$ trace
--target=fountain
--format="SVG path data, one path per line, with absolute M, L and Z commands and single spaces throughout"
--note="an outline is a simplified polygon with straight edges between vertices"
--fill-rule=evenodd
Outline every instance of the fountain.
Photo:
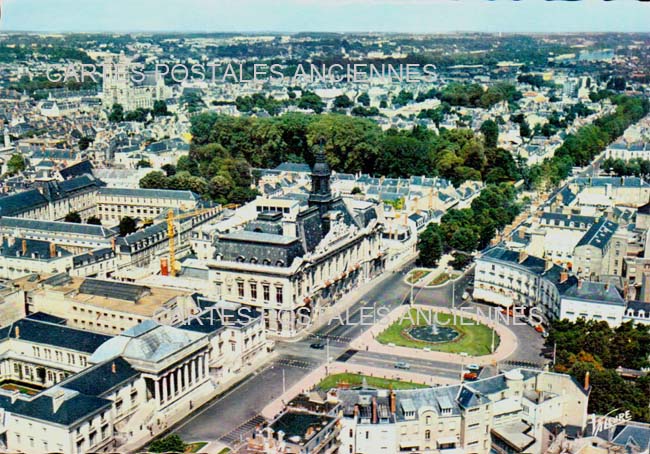
M 414 340 L 430 343 L 437 343 L 450 342 L 456 340 L 461 334 L 460 332 L 450 326 L 440 325 L 434 321 L 431 325 L 424 325 L 414 326 L 406 330 L 405 333 Z

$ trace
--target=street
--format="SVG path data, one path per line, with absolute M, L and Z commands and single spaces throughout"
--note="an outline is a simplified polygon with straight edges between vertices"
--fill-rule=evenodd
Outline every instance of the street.
M 404 282 L 405 271 L 390 274 L 359 297 L 342 316 L 343 326 L 340 318 L 333 318 L 313 333 L 298 341 L 277 343 L 275 359 L 245 379 L 237 386 L 211 402 L 171 430 L 187 441 L 219 439 L 226 443 L 232 443 L 247 435 L 263 419 L 258 415 L 266 405 L 304 377 L 327 361 L 327 354 L 334 362 L 349 349 L 349 343 L 371 326 L 367 323 L 360 323 L 363 307 L 381 306 L 390 310 L 409 301 L 411 287 Z M 436 288 L 415 288 L 413 294 L 416 304 L 450 307 L 453 293 L 456 307 L 468 307 L 476 303 L 462 301 L 462 293 L 472 281 L 474 275 L 469 271 L 452 285 Z M 520 340 L 518 349 L 508 360 L 541 363 L 540 350 L 543 344 L 541 336 L 528 325 L 510 327 Z M 408 358 L 410 371 L 451 379 L 460 378 L 461 364 Z M 396 362 L 405 360 L 398 356 L 359 351 L 342 359 L 351 365 L 362 365 L 393 369 Z M 311 348 L 311 344 L 319 342 L 325 344 L 322 350 Z M 486 374 L 495 373 L 494 368 L 487 368 Z M 487 306 L 482 306 L 483 310 L 487 311 Z

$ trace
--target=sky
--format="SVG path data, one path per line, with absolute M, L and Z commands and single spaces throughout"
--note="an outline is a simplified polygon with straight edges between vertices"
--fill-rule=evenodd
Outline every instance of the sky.
M 650 3 L 636 0 L 583 0 L 577 1 L 511 0 L 230 0 L 0 0 L 2 7 L 1 31 L 35 31 L 88 32 L 111 31 L 119 32 L 138 31 L 260 32 L 270 31 L 279 32 L 319 31 L 346 32 L 397 32 L 428 33 L 462 31 L 543 33 L 548 32 L 622 31 L 637 32 L 650 32 Z

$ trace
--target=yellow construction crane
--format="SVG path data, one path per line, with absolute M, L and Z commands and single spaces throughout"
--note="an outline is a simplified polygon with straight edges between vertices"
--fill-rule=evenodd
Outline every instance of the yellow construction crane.
M 194 210 L 177 215 L 175 213 L 173 209 L 169 209 L 167 213 L 167 230 L 169 245 L 169 271 L 172 276 L 176 276 L 176 273 L 180 270 L 180 266 L 176 260 L 175 251 L 175 221 L 203 214 L 212 211 L 215 207 L 210 208 L 206 208 Z M 221 210 L 220 206 L 216 209 Z

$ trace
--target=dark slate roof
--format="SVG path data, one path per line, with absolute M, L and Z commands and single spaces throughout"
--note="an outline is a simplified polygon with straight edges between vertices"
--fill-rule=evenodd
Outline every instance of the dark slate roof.
M 35 189 L 30 190 L 7 196 L 0 198 L 0 216 L 10 216 L 20 214 L 38 207 L 47 205 L 48 201 L 39 191 Z
M 6 411 L 39 420 L 43 420 L 62 425 L 70 425 L 90 415 L 111 407 L 112 402 L 106 399 L 79 394 L 64 401 L 55 413 L 51 395 L 41 393 L 33 399 L 26 400 L 18 399 L 13 403 L 11 403 L 11 397 L 0 395 L 0 408 L 4 408 Z
M 66 319 L 54 316 L 46 313 L 41 312 L 37 312 L 27 316 L 26 318 L 33 320 L 61 325 L 65 325 L 68 321 Z
M 649 202 L 644 205 L 638 208 L 637 213 L 639 213 L 645 215 L 650 215 L 650 202 Z
M 89 160 L 84 160 L 60 170 L 59 173 L 64 180 L 68 180 L 68 179 L 81 176 L 87 174 L 91 174 L 94 168 L 92 164 Z
M 112 337 L 106 335 L 75 329 L 60 325 L 34 320 L 28 318 L 24 318 L 0 329 L 0 340 L 11 338 L 17 338 L 29 342 L 48 345 L 91 354 L 101 345 Z
M 650 427 L 646 426 L 626 425 L 615 437 L 612 441 L 614 443 L 621 446 L 627 446 L 631 444 L 636 445 L 642 451 L 647 451 L 650 446 Z
M 10 229 L 40 230 L 50 232 L 61 232 L 87 236 L 95 236 L 101 238 L 107 238 L 118 235 L 115 231 L 100 225 L 82 224 L 56 221 L 38 220 L 4 216 L 0 218 L 0 227 Z
M 618 291 L 615 286 L 600 282 L 583 281 L 584 282 L 571 286 L 564 294 L 565 297 L 569 298 L 582 300 L 588 302 L 592 302 L 608 304 L 620 306 L 625 306 L 625 302 Z
M 132 367 L 127 361 L 120 357 L 116 358 L 94 366 L 75 375 L 70 379 L 61 384 L 63 388 L 74 390 L 89 396 L 93 396 L 102 397 L 109 393 L 118 386 L 126 382 L 132 381 L 139 376 L 139 372 Z
M 110 196 L 121 197 L 150 198 L 149 197 L 169 199 L 199 201 L 201 196 L 191 191 L 170 190 L 158 189 L 141 189 L 119 188 L 109 188 L 105 187 L 100 189 L 99 193 Z
M 642 301 L 627 301 L 626 312 L 632 309 L 634 316 L 639 316 L 641 311 L 643 311 L 645 317 L 650 313 L 650 303 Z
M 564 282 L 560 282 L 561 274 L 565 269 L 553 263 L 547 271 L 546 266 L 546 260 L 532 256 L 527 256 L 521 263 L 519 260 L 519 252 L 506 249 L 502 247 L 493 247 L 482 254 L 481 259 L 490 260 L 494 260 L 502 262 L 508 262 L 512 265 L 526 270 L 531 273 L 543 277 L 549 281 L 554 283 L 561 295 L 572 286 L 577 283 L 577 279 L 573 276 L 569 276 Z
M 589 229 L 577 244 L 576 248 L 581 246 L 590 245 L 602 249 L 606 246 L 618 227 L 618 224 L 605 219 L 601 219 Z
M 57 245 L 55 248 L 56 255 L 51 257 L 50 250 L 50 242 L 40 240 L 16 238 L 12 245 L 9 244 L 9 240 L 7 239 L 0 245 L 0 255 L 7 257 L 22 258 L 36 260 L 51 260 L 60 257 L 64 257 L 72 255 L 69 251 Z M 23 245 L 25 248 L 23 251 Z
M 121 299 L 127 301 L 136 302 L 144 295 L 150 292 L 149 287 L 114 281 L 109 281 L 89 278 L 84 280 L 79 289 L 79 294 L 87 294 L 101 297 Z

